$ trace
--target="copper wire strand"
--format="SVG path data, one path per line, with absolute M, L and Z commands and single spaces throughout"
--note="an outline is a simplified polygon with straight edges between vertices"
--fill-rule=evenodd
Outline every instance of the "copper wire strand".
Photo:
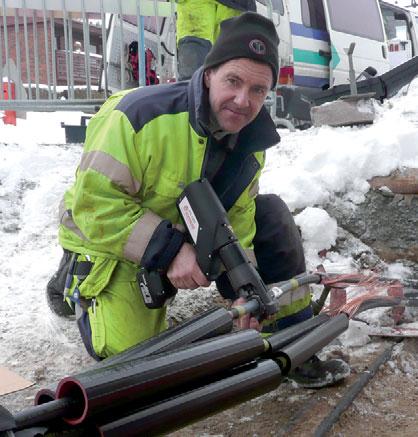
M 374 273 L 368 274 L 367 275 L 358 273 L 335 275 L 325 275 L 321 273 L 322 278 L 321 283 L 322 285 L 340 289 L 346 289 L 350 287 L 352 291 L 364 288 L 365 292 L 349 299 L 345 304 L 335 307 L 327 306 L 321 311 L 333 315 L 341 313 L 347 314 L 352 319 L 359 311 L 363 304 L 375 301 L 385 307 L 389 303 L 396 305 L 399 301 L 399 297 L 388 296 L 388 290 L 390 286 L 401 286 L 400 281 L 393 279 L 383 279 Z

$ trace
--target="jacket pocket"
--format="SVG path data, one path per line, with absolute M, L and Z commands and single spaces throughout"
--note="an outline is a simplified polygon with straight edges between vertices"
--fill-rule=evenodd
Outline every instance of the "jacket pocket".
M 87 299 L 90 299 L 98 296 L 105 287 L 107 286 L 111 279 L 117 265 L 118 265 L 119 261 L 115 259 L 104 258 L 97 256 L 92 256 L 91 259 L 93 266 L 90 272 L 79 286 L 81 296 Z

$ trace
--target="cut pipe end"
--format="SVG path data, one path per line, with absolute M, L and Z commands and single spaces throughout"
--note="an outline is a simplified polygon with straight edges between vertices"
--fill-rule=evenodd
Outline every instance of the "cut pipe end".
M 56 399 L 68 398 L 74 401 L 79 407 L 72 408 L 68 415 L 63 416 L 63 420 L 70 425 L 78 425 L 82 423 L 87 416 L 88 410 L 88 398 L 84 388 L 78 380 L 72 377 L 66 377 L 59 382 L 56 392 Z
M 55 400 L 55 393 L 53 390 L 49 389 L 41 389 L 36 393 L 34 401 L 34 405 L 41 405 L 49 402 Z

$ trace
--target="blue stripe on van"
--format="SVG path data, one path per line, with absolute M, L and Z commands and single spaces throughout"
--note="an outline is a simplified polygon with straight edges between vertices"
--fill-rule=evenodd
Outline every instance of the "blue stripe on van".
M 292 22 L 290 23 L 291 29 L 291 34 L 296 36 L 300 36 L 313 39 L 318 40 L 329 42 L 330 42 L 330 38 L 328 32 L 317 29 L 310 28 L 306 27 L 302 24 Z
M 329 84 L 329 80 L 325 78 L 321 78 L 308 76 L 295 75 L 294 78 L 293 84 L 297 86 L 300 86 L 312 88 L 321 88 L 324 86 Z

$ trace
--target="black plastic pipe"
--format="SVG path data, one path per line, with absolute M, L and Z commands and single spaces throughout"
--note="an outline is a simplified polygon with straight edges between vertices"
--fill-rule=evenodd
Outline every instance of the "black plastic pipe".
M 5 408 L 4 407 L 0 405 L 0 432 L 4 431 L 8 431 L 16 428 L 16 423 L 13 414 Z
M 111 366 L 114 364 L 126 361 L 172 350 L 191 343 L 205 339 L 214 337 L 232 332 L 233 322 L 231 314 L 224 308 L 220 307 L 213 307 L 205 312 L 196 316 L 173 328 L 169 329 L 154 337 L 138 345 L 132 347 L 120 353 L 95 364 L 93 367 L 73 376 L 75 378 L 94 373 L 99 369 Z M 56 386 L 40 390 L 35 397 L 35 405 L 42 404 L 55 399 Z
M 293 370 L 312 357 L 312 356 L 337 337 L 348 328 L 349 322 L 349 318 L 344 312 L 327 321 L 304 336 L 285 347 L 280 351 L 278 351 L 276 355 L 279 359 L 283 374 L 286 374 Z
M 272 335 L 265 340 L 270 344 L 270 348 L 267 352 L 268 356 L 273 356 L 280 351 L 283 347 L 288 345 L 319 326 L 330 320 L 330 316 L 324 313 L 290 327 L 282 330 Z
M 282 379 L 280 368 L 277 363 L 272 360 L 260 361 L 253 369 L 243 371 L 237 374 L 160 403 L 144 410 L 113 422 L 99 427 L 101 437 L 126 437 L 142 435 L 150 436 L 163 434 L 185 426 L 195 421 L 268 392 L 277 387 Z
M 186 348 L 141 359 L 135 359 L 129 362 L 117 363 L 110 367 L 105 368 L 76 377 L 67 377 L 59 382 L 56 394 L 57 399 L 74 399 L 80 407 L 76 414 L 63 414 L 65 422 L 74 425 L 81 424 L 88 415 L 130 402 L 160 393 L 202 377 L 215 374 L 220 371 L 245 363 L 259 356 L 265 349 L 265 343 L 260 334 L 254 330 L 245 330 L 207 340 L 191 345 Z
M 108 358 L 97 364 L 96 367 L 105 367 L 111 364 L 130 360 L 134 358 L 138 358 L 175 349 L 181 346 L 205 339 L 214 337 L 231 332 L 233 327 L 233 321 L 229 312 L 225 308 L 219 307 L 213 307 L 205 312 L 194 317 L 148 340 L 130 348 L 118 354 Z
M 45 388 L 38 391 L 35 396 L 34 403 L 36 405 L 41 405 L 51 401 L 55 400 L 55 390 L 51 388 Z
M 45 423 L 61 417 L 65 414 L 71 414 L 72 410 L 75 413 L 78 407 L 74 400 L 66 398 L 50 401 L 43 404 L 30 407 L 19 412 L 14 415 L 14 419 L 16 424 L 15 429 L 22 429 L 27 428 L 41 423 Z
M 322 280 L 321 275 L 312 273 L 303 273 L 289 280 L 283 281 L 277 284 L 277 287 L 281 289 L 285 293 L 296 289 L 304 285 L 309 284 L 317 284 Z

